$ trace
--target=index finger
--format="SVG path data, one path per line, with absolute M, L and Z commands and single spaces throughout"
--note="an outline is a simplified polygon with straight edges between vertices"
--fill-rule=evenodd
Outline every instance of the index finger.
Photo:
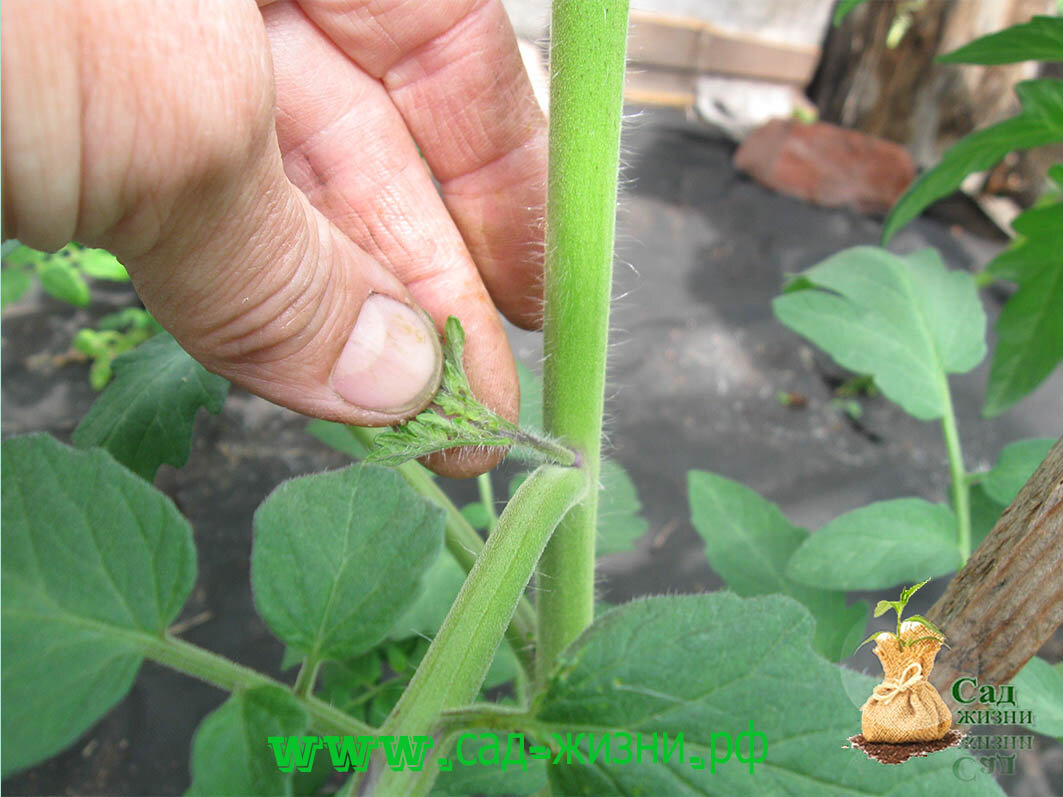
M 535 99 L 507 16 L 499 0 L 434 0 L 384 3 L 349 0 L 300 0 L 305 12 L 353 62 L 382 82 L 438 182 L 442 197 L 466 244 L 497 307 L 513 322 L 528 329 L 541 326 L 543 243 L 542 219 L 546 181 L 546 119 Z

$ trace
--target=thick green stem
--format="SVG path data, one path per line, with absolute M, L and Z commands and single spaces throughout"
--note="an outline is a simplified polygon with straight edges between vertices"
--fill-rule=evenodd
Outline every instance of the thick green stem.
M 946 406 L 942 419 L 943 435 L 949 463 L 951 478 L 953 505 L 957 520 L 957 544 L 961 557 L 961 568 L 965 565 L 971 553 L 971 522 L 968 477 L 964 466 L 962 451 L 950 393 L 945 379 L 944 393 Z
M 548 433 L 578 449 L 590 485 L 598 483 L 615 220 L 618 164 L 628 12 L 627 0 L 554 0 L 551 30 L 551 83 L 544 334 L 544 421 Z M 544 681 L 560 651 L 578 636 L 594 617 L 594 557 L 597 511 L 597 489 L 589 489 L 585 500 L 569 514 L 548 545 L 539 569 L 537 601 L 538 617 L 537 680 Z
M 586 475 L 582 470 L 543 465 L 522 485 L 506 507 L 411 682 L 384 725 L 382 734 L 425 735 L 437 733 L 443 710 L 465 706 L 475 700 L 492 659 L 550 535 L 567 512 L 587 491 Z M 382 770 L 374 795 L 426 795 L 439 768 L 427 764 L 422 772 Z M 433 752 L 432 765 L 443 747 L 442 743 Z
M 417 462 L 408 462 L 395 468 L 415 490 L 446 511 L 445 542 L 447 549 L 466 573 L 471 570 L 484 544 L 483 540 L 433 478 L 429 471 Z M 506 637 L 518 660 L 529 676 L 535 672 L 530 647 L 535 639 L 536 617 L 534 609 L 526 597 L 522 596 Z M 355 438 L 367 448 L 371 448 L 375 431 L 358 427 L 348 427 Z
M 286 685 L 207 650 L 171 636 L 154 637 L 148 635 L 138 636 L 137 642 L 147 657 L 161 664 L 188 674 L 228 691 L 270 685 L 287 689 Z M 353 735 L 375 734 L 375 729 L 320 700 L 311 696 L 296 696 L 310 717 L 312 728 L 326 734 Z

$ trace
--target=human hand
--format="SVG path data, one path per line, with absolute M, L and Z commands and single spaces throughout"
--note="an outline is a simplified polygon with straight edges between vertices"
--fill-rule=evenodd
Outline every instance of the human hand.
M 541 216 L 545 187 L 545 120 L 533 97 L 507 18 L 498 0 L 416 0 L 383 4 L 352 0 L 255 3 L 230 0 L 185 4 L 132 0 L 72 4 L 58 0 L 12 0 L 3 4 L 3 233 L 36 248 L 54 249 L 72 240 L 112 250 L 123 261 L 144 304 L 189 353 L 211 370 L 273 402 L 316 417 L 362 425 L 384 425 L 412 415 L 431 402 L 441 359 L 435 334 L 416 307 L 427 310 L 439 330 L 449 314 L 458 316 L 468 333 L 465 363 L 473 389 L 484 404 L 515 421 L 520 400 L 514 364 L 496 307 L 519 326 L 537 326 L 541 292 Z M 454 451 L 429 463 L 447 475 L 472 475 L 491 467 L 498 455 Z

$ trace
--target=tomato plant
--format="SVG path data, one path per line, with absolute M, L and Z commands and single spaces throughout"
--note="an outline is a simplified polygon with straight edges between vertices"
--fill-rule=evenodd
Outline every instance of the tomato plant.
M 711 594 L 649 597 L 595 614 L 595 550 L 621 548 L 641 532 L 627 474 L 600 456 L 627 15 L 625 0 L 556 3 L 553 29 L 542 430 L 507 424 L 477 405 L 462 380 L 460 323 L 447 326 L 448 373 L 437 405 L 403 428 L 382 433 L 315 422 L 312 432 L 364 462 L 280 484 L 254 514 L 251 579 L 256 608 L 299 671 L 290 686 L 187 642 L 169 631 L 196 582 L 196 554 L 190 525 L 152 482 L 161 463 L 181 467 L 189 456 L 193 417 L 201 407 L 219 412 L 229 385 L 190 359 L 168 334 L 158 334 L 113 361 L 114 380 L 79 426 L 71 448 L 43 434 L 3 442 L 3 772 L 36 764 L 70 744 L 126 694 L 146 658 L 233 693 L 199 728 L 192 748 L 192 794 L 316 794 L 334 771 L 345 772 L 344 794 L 417 795 L 431 792 L 720 794 L 767 793 L 955 794 L 956 749 L 891 768 L 858 758 L 841 745 L 859 724 L 858 705 L 875 680 L 840 666 L 866 631 L 867 605 L 846 603 L 846 591 L 893 587 L 955 572 L 1047 453 L 1052 440 L 1017 441 L 985 474 L 966 471 L 947 378 L 973 368 L 986 355 L 986 322 L 972 274 L 948 270 L 933 250 L 902 256 L 868 246 L 842 252 L 796 277 L 774 304 L 775 315 L 918 419 L 940 422 L 949 458 L 952 506 L 904 496 L 854 510 L 811 535 L 750 489 L 719 475 L 694 470 L 689 477 L 690 512 L 711 564 L 731 590 Z M 1060 315 L 1044 311 L 1063 291 L 1060 201 L 1028 211 L 1015 226 L 1024 236 L 986 272 L 1022 285 L 1001 320 L 987 412 L 996 413 L 1034 387 L 1059 360 Z M 518 447 L 540 465 L 518 484 L 497 517 L 489 480 L 481 480 L 482 501 L 460 510 L 412 457 L 463 444 Z M 996 137 L 994 147 L 974 157 L 951 156 L 914 186 L 886 223 L 887 236 L 949 184 L 1000 151 Z M 1021 88 L 1025 126 L 1043 125 L 1063 138 L 1059 80 Z M 993 780 L 981 774 L 963 785 L 966 794 L 999 794 Z M 1038 669 L 1038 695 L 1058 694 L 1061 676 Z M 625 508 L 604 522 L 600 502 Z M 989 52 L 1014 46 L 1000 38 Z

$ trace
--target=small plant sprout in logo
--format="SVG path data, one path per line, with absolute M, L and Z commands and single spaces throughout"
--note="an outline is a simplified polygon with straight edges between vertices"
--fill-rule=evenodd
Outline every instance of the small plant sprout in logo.
M 894 637 L 902 648 L 911 646 L 925 640 L 932 640 L 948 647 L 945 643 L 945 635 L 936 625 L 922 615 L 916 614 L 910 615 L 907 621 L 902 620 L 903 612 L 912 595 L 930 581 L 928 579 L 913 586 L 903 589 L 897 601 L 879 601 L 874 611 L 874 617 L 880 617 L 892 609 L 896 612 L 897 620 L 897 629 Z M 903 623 L 915 623 L 922 624 L 930 633 L 924 636 L 907 640 L 901 640 Z M 857 649 L 881 636 L 883 632 L 876 632 L 871 635 L 861 642 Z
M 960 732 L 951 729 L 951 713 L 935 688 L 928 680 L 938 652 L 945 641 L 945 635 L 936 625 L 921 615 L 913 614 L 906 621 L 903 617 L 904 609 L 911 596 L 928 581 L 903 589 L 897 601 L 879 601 L 873 615 L 878 618 L 892 609 L 897 615 L 896 633 L 880 632 L 871 635 L 860 645 L 875 640 L 874 652 L 883 665 L 884 677 L 861 707 L 862 733 L 850 739 L 854 747 L 862 749 L 868 756 L 886 764 L 899 764 L 914 756 L 921 756 L 954 746 L 962 738 Z

